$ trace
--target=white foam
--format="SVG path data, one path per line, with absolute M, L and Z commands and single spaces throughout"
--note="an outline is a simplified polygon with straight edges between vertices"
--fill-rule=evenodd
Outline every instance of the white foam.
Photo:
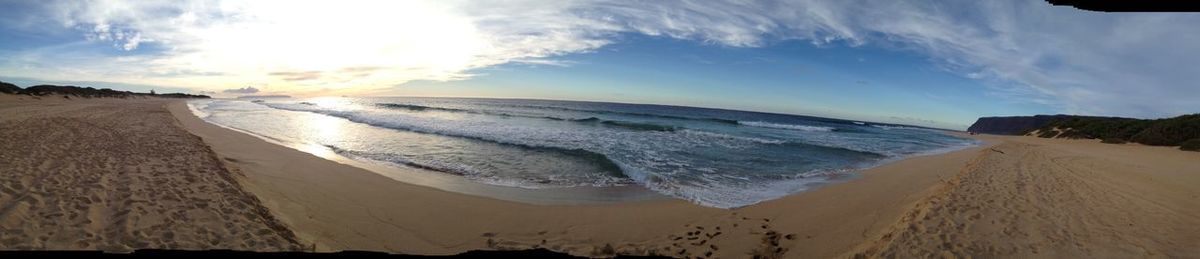
M 692 134 L 715 138 L 731 139 L 765 144 L 782 144 L 787 141 L 761 138 L 738 136 L 731 135 L 711 132 L 688 129 L 683 129 L 685 130 L 679 131 L 686 134 Z
M 209 100 L 195 100 L 186 102 L 187 107 L 193 114 L 202 119 L 210 117 L 212 115 L 202 110 L 208 107 L 208 105 L 213 101 Z
M 906 130 L 925 130 L 927 129 L 914 127 L 899 126 L 895 126 L 877 125 L 871 125 L 871 126 L 882 129 L 887 130 L 905 129 Z
M 782 129 L 795 130 L 807 131 L 820 132 L 829 132 L 835 129 L 832 127 L 815 126 L 803 125 L 783 124 L 766 122 L 758 121 L 738 121 L 739 124 L 748 126 L 768 128 Z

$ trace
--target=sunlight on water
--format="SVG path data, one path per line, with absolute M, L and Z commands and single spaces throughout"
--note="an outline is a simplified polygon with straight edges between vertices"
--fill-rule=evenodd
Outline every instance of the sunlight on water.
M 347 98 L 343 97 L 318 97 L 316 98 L 312 98 L 307 100 L 307 102 L 322 108 L 339 109 L 344 109 L 349 107 L 353 105 Z
M 299 150 L 325 159 L 330 159 L 332 160 L 338 158 L 337 154 L 333 152 L 330 148 L 317 144 L 308 144 L 304 145 L 300 145 L 295 147 Z
M 338 118 L 325 116 L 314 116 L 306 123 L 311 124 L 307 128 L 315 129 L 315 133 L 324 141 L 336 142 L 340 141 L 343 136 L 342 124 Z

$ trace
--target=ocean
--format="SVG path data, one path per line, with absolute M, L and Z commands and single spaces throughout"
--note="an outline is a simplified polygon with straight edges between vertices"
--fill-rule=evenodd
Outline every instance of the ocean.
M 804 116 L 676 106 L 567 101 L 510 99 L 388 97 L 367 98 L 323 97 L 319 98 L 268 98 L 254 101 L 218 99 L 189 101 L 192 111 L 207 122 L 243 131 L 279 142 L 320 147 L 338 155 L 358 161 L 389 166 L 418 168 L 459 177 L 482 184 L 528 189 L 555 189 L 585 186 L 594 187 L 640 186 L 658 193 L 707 206 L 723 208 L 739 207 L 792 194 L 850 177 L 857 171 L 906 157 L 947 152 L 975 145 L 977 141 L 946 135 L 942 131 L 916 127 Z

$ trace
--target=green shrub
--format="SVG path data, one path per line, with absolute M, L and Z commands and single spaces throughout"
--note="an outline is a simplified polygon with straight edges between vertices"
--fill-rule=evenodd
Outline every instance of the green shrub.
M 4 82 L 0 82 L 0 93 L 19 94 L 22 89 L 19 87 L 15 85 L 8 83 Z
M 1154 123 L 1139 133 L 1133 136 L 1132 140 L 1136 142 L 1148 145 L 1165 146 L 1179 145 L 1183 142 L 1192 139 L 1200 138 L 1200 114 L 1193 114 L 1167 119 L 1155 120 Z
M 1181 143 L 1180 148 L 1181 150 L 1190 151 L 1200 151 L 1200 138 L 1195 138 Z
M 1039 137 L 1048 138 L 1075 138 L 1100 139 L 1105 143 L 1113 143 L 1134 142 L 1147 145 L 1162 146 L 1175 146 L 1189 140 L 1200 138 L 1200 114 L 1191 114 L 1172 118 L 1148 120 L 1139 119 L 1108 117 L 1069 116 L 1051 122 L 1035 130 L 1040 132 Z M 1054 131 L 1057 127 L 1062 132 Z
M 1127 143 L 1127 141 L 1123 139 L 1117 138 L 1105 138 L 1101 140 L 1101 143 L 1114 144 L 1123 144 Z

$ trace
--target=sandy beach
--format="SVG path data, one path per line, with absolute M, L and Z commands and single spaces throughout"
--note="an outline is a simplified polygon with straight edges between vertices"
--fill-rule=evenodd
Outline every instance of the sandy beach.
M 721 258 L 973 257 L 994 258 L 1129 257 L 1195 257 L 1200 251 L 1200 168 L 1200 154 L 1164 147 L 1101 144 L 1097 141 L 998 136 L 969 136 L 986 142 L 979 146 L 939 155 L 914 157 L 866 170 L 856 179 L 737 209 L 713 209 L 678 200 L 659 200 L 593 205 L 535 205 L 456 193 L 408 183 L 268 142 L 251 135 L 209 124 L 191 114 L 183 101 L 151 99 L 30 100 L 4 95 L 0 101 L 0 206 L 1 249 L 90 249 L 121 250 L 144 248 L 275 250 L 368 250 L 418 254 L 456 254 L 467 250 L 545 248 L 577 255 L 602 257 L 620 254 Z
M 247 193 L 201 140 L 185 131 L 163 105 L 169 101 L 154 99 L 127 100 L 119 99 L 72 100 L 55 96 L 37 100 L 31 98 L 0 94 L 0 234 L 0 249 L 35 249 L 124 251 L 145 248 L 188 249 L 225 248 L 229 249 L 275 251 L 300 249 L 294 234 L 271 216 L 254 195 Z

